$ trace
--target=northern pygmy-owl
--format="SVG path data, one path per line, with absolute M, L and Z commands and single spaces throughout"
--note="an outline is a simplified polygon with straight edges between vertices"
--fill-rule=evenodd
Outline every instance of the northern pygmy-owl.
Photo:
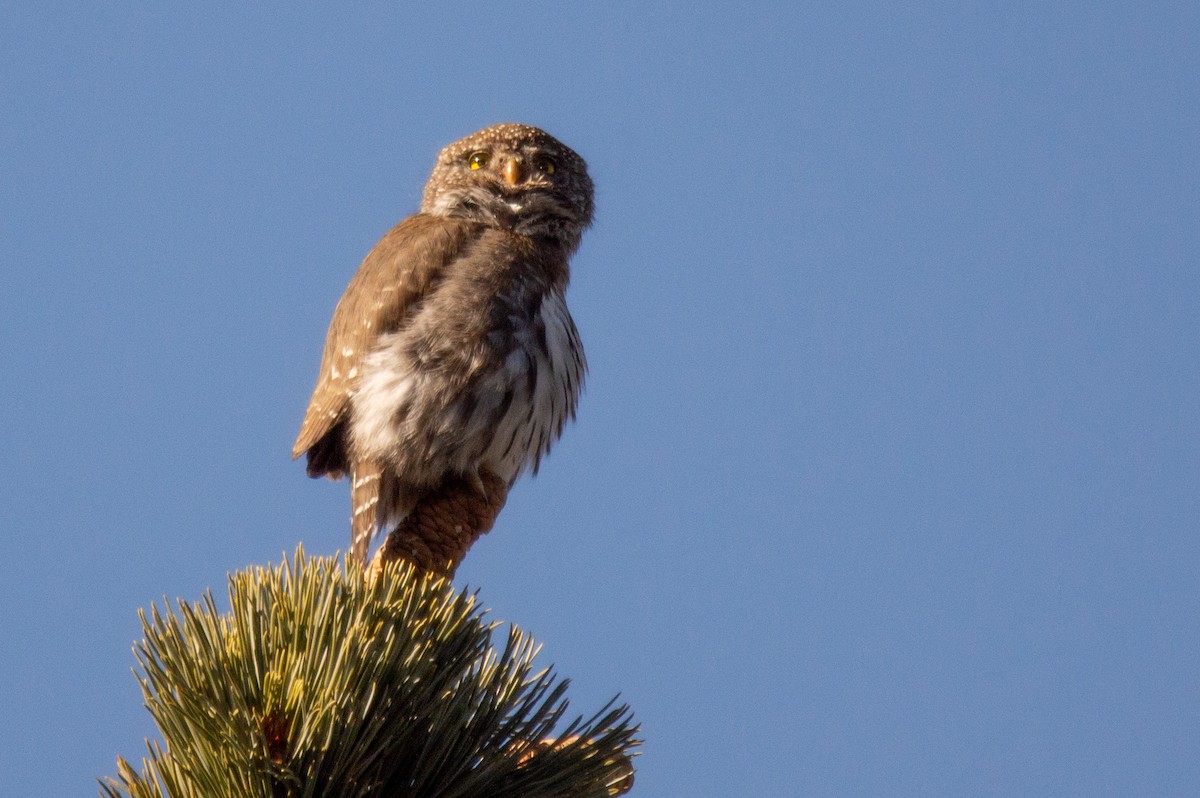
M 424 192 L 420 212 L 397 224 L 368 254 L 337 305 L 327 335 L 318 381 L 293 450 L 293 458 L 306 452 L 310 477 L 351 475 L 351 555 L 364 562 L 372 535 L 397 523 L 451 480 L 484 489 L 484 478 L 506 490 L 528 468 L 535 470 L 574 413 L 586 367 L 579 336 L 565 303 L 569 261 L 593 217 L 593 186 L 584 161 L 572 150 L 539 128 L 503 123 L 480 131 L 442 149 Z

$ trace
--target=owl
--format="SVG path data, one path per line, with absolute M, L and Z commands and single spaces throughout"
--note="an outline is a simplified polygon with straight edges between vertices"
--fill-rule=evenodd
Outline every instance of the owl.
M 425 188 L 419 212 L 399 223 L 369 252 L 337 305 L 328 330 L 317 383 L 293 449 L 293 459 L 306 453 L 308 476 L 338 479 L 348 474 L 351 486 L 351 556 L 364 562 L 373 536 L 391 530 L 404 557 L 431 571 L 451 569 L 477 535 L 487 531 L 513 483 L 527 470 L 535 471 L 575 412 L 587 365 L 580 338 L 565 301 L 570 261 L 593 217 L 594 189 L 583 158 L 538 127 L 505 123 L 484 129 L 443 148 Z

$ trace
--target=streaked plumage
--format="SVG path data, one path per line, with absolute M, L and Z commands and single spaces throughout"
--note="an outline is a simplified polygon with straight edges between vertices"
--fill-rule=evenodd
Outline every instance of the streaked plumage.
M 426 495 L 450 479 L 478 480 L 483 469 L 511 485 L 527 467 L 535 470 L 574 412 L 585 370 L 583 350 L 563 296 L 569 279 L 568 263 L 593 215 L 593 189 L 583 159 L 542 130 L 522 125 L 495 125 L 444 148 L 426 187 L 420 213 L 400 222 L 366 257 L 335 310 L 326 341 L 318 381 L 292 455 L 307 453 L 309 476 L 352 477 L 352 554 L 364 560 L 372 534 L 396 523 Z

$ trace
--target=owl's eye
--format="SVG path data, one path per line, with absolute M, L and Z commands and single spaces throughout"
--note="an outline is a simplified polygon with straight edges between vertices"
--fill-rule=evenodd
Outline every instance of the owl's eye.
M 556 165 L 553 159 L 546 156 L 539 156 L 534 163 L 536 168 L 545 175 L 553 175 L 556 170 Z
M 486 166 L 490 158 L 490 154 L 486 151 L 477 151 L 470 154 L 468 158 L 469 169 L 477 170 Z

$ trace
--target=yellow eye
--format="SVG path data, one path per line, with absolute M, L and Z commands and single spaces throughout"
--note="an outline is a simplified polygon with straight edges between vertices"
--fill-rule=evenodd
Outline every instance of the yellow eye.
M 556 164 L 551 158 L 543 156 L 534 161 L 538 170 L 547 175 L 553 175 L 556 170 Z
M 487 165 L 490 157 L 489 153 L 485 151 L 477 151 L 470 154 L 468 158 L 469 168 L 473 170 L 477 170 Z

